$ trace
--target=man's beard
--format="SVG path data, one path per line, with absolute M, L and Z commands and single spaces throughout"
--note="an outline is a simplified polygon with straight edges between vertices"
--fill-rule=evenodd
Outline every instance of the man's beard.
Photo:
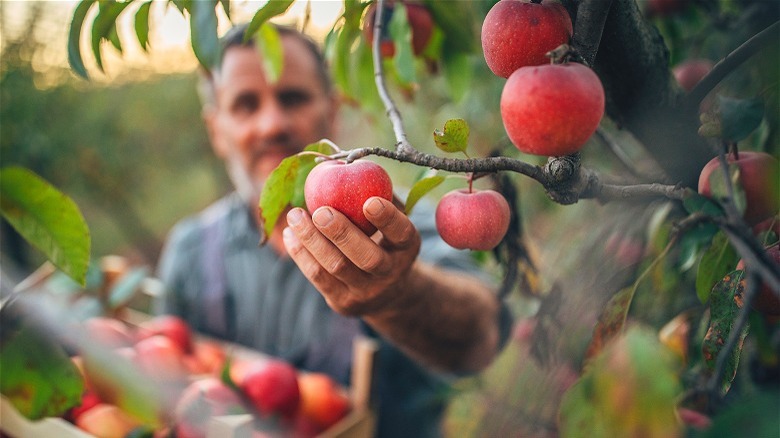
M 258 204 L 264 181 L 255 181 L 248 171 L 244 164 L 240 155 L 235 148 L 231 148 L 230 152 L 225 161 L 227 174 L 240 198 L 250 207 L 254 207 Z

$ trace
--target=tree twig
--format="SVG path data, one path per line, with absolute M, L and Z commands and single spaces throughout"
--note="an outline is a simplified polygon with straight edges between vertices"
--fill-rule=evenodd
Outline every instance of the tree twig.
M 780 37 L 780 21 L 778 21 L 763 30 L 746 41 L 718 62 L 712 69 L 684 98 L 684 105 L 690 107 L 698 106 L 699 104 L 707 95 L 718 84 L 729 74 L 740 65 L 755 54 L 762 49 L 764 45 L 771 43 L 776 43 Z

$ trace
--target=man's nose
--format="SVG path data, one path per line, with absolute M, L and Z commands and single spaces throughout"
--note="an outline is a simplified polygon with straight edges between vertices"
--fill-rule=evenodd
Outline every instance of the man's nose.
M 289 115 L 277 99 L 269 99 L 264 104 L 258 114 L 257 121 L 257 129 L 260 136 L 267 139 L 274 138 L 286 133 L 290 124 Z

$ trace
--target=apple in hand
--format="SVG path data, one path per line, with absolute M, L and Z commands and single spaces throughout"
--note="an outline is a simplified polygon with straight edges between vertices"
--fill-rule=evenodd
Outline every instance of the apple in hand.
M 438 203 L 435 214 L 435 219 L 437 230 L 444 241 L 451 246 L 458 249 L 489 250 L 497 246 L 508 230 L 510 219 L 510 208 L 505 198 L 497 192 L 492 190 L 471 190 L 462 189 L 451 191 L 444 195 Z
M 186 321 L 178 316 L 170 315 L 161 315 L 153 318 L 140 324 L 138 332 L 140 339 L 156 335 L 162 335 L 172 340 L 183 353 L 192 353 L 192 330 Z
M 205 438 L 210 418 L 215 416 L 243 414 L 247 412 L 241 401 L 240 395 L 232 389 L 215 377 L 210 377 L 192 382 L 183 391 L 175 406 L 173 419 L 177 438 Z
M 323 206 L 330 206 L 345 215 L 367 235 L 372 235 L 376 230 L 375 226 L 367 220 L 363 212 L 363 205 L 371 197 L 377 196 L 392 201 L 393 193 L 392 182 L 386 171 L 379 165 L 373 162 L 365 160 L 356 160 L 349 164 L 340 160 L 329 160 L 316 165 L 309 174 L 304 184 L 304 195 L 307 208 L 311 213 Z
M 484 56 L 487 64 L 493 73 L 500 77 L 507 78 L 520 67 L 550 64 L 550 59 L 546 53 L 569 41 L 573 32 L 572 23 L 568 12 L 558 1 L 548 0 L 539 1 L 519 0 L 501 0 L 493 6 L 486 16 L 482 24 L 481 39 Z
M 349 411 L 351 403 L 347 395 L 329 375 L 321 373 L 301 373 L 298 377 L 298 383 L 301 397 L 300 404 L 301 414 L 312 420 L 324 430 L 328 428 L 343 418 Z
M 550 156 L 560 156 L 572 154 L 578 151 L 597 129 L 604 113 L 605 101 L 604 89 L 598 76 L 589 68 L 577 62 L 557 65 L 545 65 L 521 68 L 512 73 L 503 88 L 500 103 L 500 112 L 505 129 L 512 143 L 522 152 L 535 155 Z
M 739 182 L 745 193 L 746 208 L 743 215 L 746 222 L 751 226 L 755 225 L 776 214 L 780 208 L 780 162 L 772 156 L 762 152 L 740 151 L 737 158 L 732 154 L 727 154 L 726 159 L 729 164 L 735 163 L 739 169 Z M 711 174 L 716 173 L 715 178 L 722 178 L 723 174 L 718 157 L 714 157 L 702 169 L 698 183 L 698 193 L 708 197 L 712 197 Z
M 246 372 L 240 384 L 240 389 L 258 412 L 263 415 L 273 415 L 278 414 L 287 419 L 293 418 L 298 408 L 300 400 L 297 371 L 292 365 L 280 360 L 271 360 L 259 367 L 254 367 Z
M 411 2 L 403 2 L 407 12 L 407 20 L 411 29 L 412 39 L 411 43 L 414 55 L 418 56 L 423 52 L 431 38 L 433 33 L 433 20 L 430 12 L 422 4 Z M 387 27 L 390 22 L 394 9 L 393 4 L 385 6 L 382 17 L 383 25 L 382 35 L 380 43 L 380 52 L 383 58 L 392 58 L 395 54 L 395 48 L 393 40 L 389 37 L 389 31 Z M 366 42 L 370 45 L 373 43 L 374 29 L 374 24 L 376 13 L 376 3 L 373 3 L 367 10 L 366 14 L 363 21 L 363 31 Z
M 753 299 L 752 307 L 759 312 L 775 319 L 780 318 L 780 299 L 767 284 L 762 283 L 758 295 Z M 770 258 L 776 264 L 780 265 L 780 245 L 775 245 L 765 249 Z M 745 265 L 743 260 L 740 260 L 737 265 L 736 269 L 741 270 L 745 269 Z

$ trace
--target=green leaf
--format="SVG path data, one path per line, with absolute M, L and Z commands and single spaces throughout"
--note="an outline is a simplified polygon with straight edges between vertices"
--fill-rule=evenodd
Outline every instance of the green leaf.
M 746 206 L 746 196 L 740 182 L 740 167 L 735 163 L 728 163 L 728 173 L 734 196 L 733 201 L 737 209 L 740 213 L 744 213 Z M 709 175 L 709 181 L 711 189 L 711 194 L 714 199 L 724 199 L 728 198 L 729 194 L 727 182 L 721 165 Z
M 416 82 L 416 75 L 413 50 L 412 45 L 412 35 L 407 16 L 406 7 L 401 3 L 397 3 L 394 7 L 393 13 L 388 25 L 389 34 L 393 41 L 395 48 L 395 53 L 393 59 L 393 65 L 395 68 L 397 76 L 403 86 L 408 86 Z
M 268 81 L 272 83 L 276 82 L 281 75 L 283 67 L 283 50 L 281 38 L 276 28 L 272 24 L 265 22 L 260 28 L 255 37 L 255 45 L 261 56 L 265 73 Z
M 169 4 L 174 4 L 174 5 L 179 11 L 182 15 L 184 15 L 186 11 L 190 9 L 193 2 L 193 0 L 169 0 Z
M 59 191 L 44 180 L 29 170 L 18 167 L 0 168 L 0 211 L 9 223 L 32 245 L 39 249 L 53 264 L 80 284 L 84 284 L 90 256 L 90 235 L 88 227 L 76 204 L 67 196 Z
M 280 215 L 295 197 L 296 202 L 300 202 L 301 195 L 295 193 L 303 189 L 298 187 L 305 182 L 305 176 L 300 176 L 304 171 L 307 176 L 316 158 L 315 154 L 297 154 L 286 158 L 271 172 L 263 187 L 259 202 L 260 213 L 264 234 L 262 240 L 263 244 L 271 234 Z M 307 146 L 306 151 L 315 151 L 320 153 L 324 150 L 333 151 L 327 142 L 319 142 Z
M 68 44 L 68 58 L 70 66 L 75 73 L 85 79 L 88 79 L 88 74 L 84 65 L 80 49 L 80 36 L 84 20 L 89 10 L 95 2 L 95 0 L 82 0 L 76 8 L 73 15 L 69 29 Z
M 724 213 L 720 206 L 711 199 L 691 190 L 687 190 L 683 199 L 683 206 L 690 214 L 701 212 L 715 217 L 724 216 Z
M 744 271 L 738 270 L 729 273 L 713 287 L 710 297 L 710 323 L 702 345 L 702 350 L 704 361 L 710 371 L 714 370 L 718 356 L 730 334 L 738 314 L 743 305 L 743 295 L 745 287 Z M 721 390 L 724 395 L 729 389 L 736 373 L 744 339 L 748 332 L 747 324 L 742 332 L 738 343 L 729 356 L 721 385 Z
M 292 4 L 294 0 L 273 0 L 269 1 L 255 13 L 247 28 L 245 36 L 245 41 L 247 41 L 255 35 L 259 31 L 263 24 L 273 17 L 280 15 L 286 12 Z
M 220 2 L 225 13 L 229 20 L 231 20 L 231 15 L 230 0 L 220 0 Z
M 61 416 L 69 409 L 80 404 L 85 385 L 78 369 L 59 344 L 31 327 L 25 325 L 20 331 L 5 339 L 0 349 L 0 391 L 22 415 L 31 420 L 39 420 L 43 418 Z
M 702 303 L 706 303 L 709 299 L 710 293 L 714 285 L 720 281 L 726 274 L 732 271 L 737 261 L 737 255 L 724 233 L 718 232 L 713 239 L 712 243 L 704 253 L 699 265 L 696 280 L 696 289 L 698 298 Z
M 149 14 L 152 0 L 150 0 L 140 6 L 136 13 L 134 23 L 135 32 L 139 43 L 141 47 L 144 51 L 147 51 L 149 46 Z
M 476 20 L 480 20 L 479 14 L 476 13 L 475 8 L 478 7 L 480 2 L 463 2 L 458 4 L 458 7 L 453 7 L 453 3 L 449 2 L 435 1 L 429 1 L 425 3 L 433 15 L 433 20 L 441 29 L 445 36 L 445 56 L 447 51 L 464 53 L 473 52 L 479 50 L 479 39 L 478 34 L 472 30 Z
M 352 26 L 345 23 L 336 38 L 335 46 L 333 51 L 332 68 L 334 81 L 347 98 L 356 99 L 359 95 L 352 90 L 353 85 L 350 57 L 352 50 L 353 43 L 360 35 L 360 28 Z
M 613 295 L 607 303 L 602 311 L 594 328 L 592 337 L 585 356 L 586 361 L 590 360 L 602 351 L 609 343 L 623 332 L 629 309 L 637 288 L 635 284 L 633 287 L 625 288 Z
M 581 377 L 563 396 L 558 414 L 561 437 L 585 437 L 596 438 L 629 437 L 662 438 L 682 435 L 681 425 L 676 417 L 675 408 L 682 389 L 677 372 L 678 365 L 671 351 L 662 345 L 653 331 L 642 327 L 632 327 L 608 345 L 606 349 L 594 358 Z
M 192 2 L 190 6 L 191 11 L 190 24 L 191 41 L 193 50 L 200 64 L 209 70 L 218 64 L 220 56 L 220 48 L 217 30 L 216 0 L 198 0 Z
M 414 184 L 407 197 L 405 205 L 405 211 L 408 216 L 416 204 L 423 196 L 441 184 L 446 178 L 440 175 L 435 175 L 433 176 L 421 179 Z
M 780 425 L 780 416 L 776 414 L 780 408 L 780 391 L 764 387 L 754 390 L 741 392 L 738 397 L 728 401 L 713 419 L 712 426 L 692 436 L 696 438 L 750 437 L 770 437 L 777 436 Z
M 473 75 L 473 70 L 470 64 L 468 54 L 458 53 L 443 57 L 443 72 L 448 85 L 450 94 L 454 102 L 460 102 L 465 96 L 471 82 Z
M 104 72 L 101 51 L 101 44 L 103 40 L 110 40 L 110 34 L 115 28 L 118 17 L 130 3 L 118 3 L 114 1 L 109 1 L 105 2 L 99 2 L 99 11 L 92 25 L 91 40 L 92 51 L 99 69 Z
M 720 111 L 721 119 L 722 139 L 737 142 L 747 138 L 760 124 L 764 115 L 764 107 L 763 102 L 759 99 L 736 99 L 718 95 L 718 106 Z
M 145 267 L 140 267 L 129 272 L 120 277 L 109 293 L 108 300 L 108 304 L 111 309 L 118 309 L 125 305 L 133 298 L 142 282 L 148 277 L 148 269 Z
M 433 134 L 435 143 L 440 150 L 451 153 L 461 152 L 465 153 L 468 145 L 469 134 L 470 130 L 466 121 L 462 119 L 451 119 L 446 121 L 444 126 L 443 131 L 436 129 Z
M 305 208 L 304 188 L 306 179 L 309 173 L 317 163 L 314 157 L 310 160 L 305 159 L 301 160 L 295 183 L 294 193 L 290 202 L 290 206 Z M 315 152 L 326 155 L 332 154 L 336 152 L 330 143 L 323 141 L 307 145 L 304 151 Z
M 227 355 L 224 364 L 220 373 L 220 379 L 224 384 L 233 389 L 237 391 L 241 391 L 239 386 L 233 379 L 230 372 L 232 365 L 233 358 L 232 355 Z

